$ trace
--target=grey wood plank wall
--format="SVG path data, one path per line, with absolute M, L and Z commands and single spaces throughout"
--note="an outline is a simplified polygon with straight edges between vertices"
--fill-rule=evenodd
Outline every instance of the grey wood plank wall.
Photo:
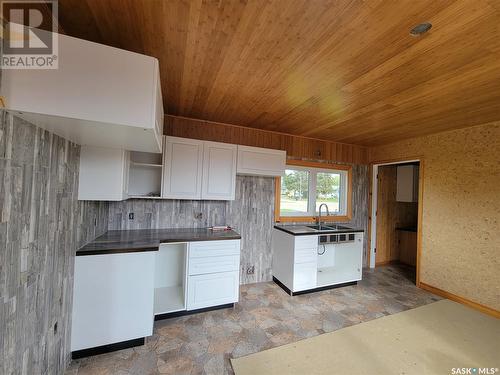
M 70 357 L 70 337 L 74 263 L 74 256 L 76 249 L 107 230 L 108 202 L 77 202 L 78 174 L 80 147 L 70 142 L 32 125 L 4 111 L 0 111 L 0 316 L 0 374 L 63 374 Z

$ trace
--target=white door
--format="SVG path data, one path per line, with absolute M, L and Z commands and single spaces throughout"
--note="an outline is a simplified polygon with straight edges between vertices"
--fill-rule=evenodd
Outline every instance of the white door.
M 221 200 L 235 200 L 235 195 L 236 164 L 237 156 L 237 146 L 231 144 L 212 142 L 204 142 L 203 174 L 202 189 L 202 199 Z
M 201 199 L 202 177 L 203 141 L 181 138 L 165 136 L 164 172 L 163 197 L 175 199 Z
M 190 276 L 188 278 L 187 305 L 187 310 L 199 309 L 202 308 L 234 303 L 238 301 L 239 285 L 239 271 L 232 271 L 228 272 L 223 272 Z

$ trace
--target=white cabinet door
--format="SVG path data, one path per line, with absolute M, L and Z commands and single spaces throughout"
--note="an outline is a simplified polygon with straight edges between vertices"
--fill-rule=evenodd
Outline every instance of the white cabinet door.
M 238 152 L 237 173 L 245 175 L 279 176 L 284 174 L 286 162 L 286 151 L 238 145 Z
M 237 146 L 230 144 L 204 141 L 204 147 L 203 170 L 202 195 L 202 199 L 219 200 L 235 200 L 236 165 L 237 151 Z
M 224 272 L 209 274 L 205 274 L 192 276 L 188 276 L 187 306 L 187 310 L 197 309 L 221 305 L 230 303 L 234 303 L 238 301 L 239 287 L 239 271 L 232 271 L 230 272 Z
M 175 199 L 201 199 L 202 177 L 203 151 L 203 141 L 167 136 L 165 137 L 164 170 L 163 198 Z
M 89 146 L 82 146 L 80 154 L 78 200 L 94 200 L 117 201 L 127 199 L 128 173 L 129 153 L 123 150 Z
M 142 252 L 138 253 L 80 256 L 75 257 L 75 266 L 71 340 L 71 351 L 75 351 L 144 337 L 152 335 L 153 327 L 154 275 L 154 262 L 155 252 Z
M 311 289 L 317 288 L 317 261 L 312 262 L 294 264 L 293 283 L 293 292 L 301 291 Z

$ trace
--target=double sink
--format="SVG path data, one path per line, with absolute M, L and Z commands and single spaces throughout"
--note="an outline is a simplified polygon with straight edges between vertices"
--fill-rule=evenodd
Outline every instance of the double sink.
M 345 230 L 349 230 L 350 228 L 344 226 L 336 225 L 331 225 L 317 224 L 315 225 L 309 225 L 305 226 L 307 227 L 314 230 L 318 232 L 328 231 Z

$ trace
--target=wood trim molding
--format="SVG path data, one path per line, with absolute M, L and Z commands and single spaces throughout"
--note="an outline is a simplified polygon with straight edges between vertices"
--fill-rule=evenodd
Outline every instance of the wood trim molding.
M 470 300 L 466 298 L 457 295 L 438 288 L 422 282 L 420 282 L 418 286 L 422 289 L 445 298 L 462 304 L 489 315 L 496 318 L 500 318 L 500 311 L 494 309 L 489 307 Z
M 294 159 L 288 159 L 286 163 L 287 165 L 327 169 L 342 170 L 347 171 L 347 185 L 348 189 L 347 194 L 347 206 L 346 215 L 341 216 L 337 215 L 323 216 L 329 222 L 344 222 L 352 220 L 352 165 L 334 164 L 334 163 L 310 161 Z M 318 217 L 304 216 L 280 216 L 281 179 L 281 177 L 275 177 L 275 199 L 274 218 L 275 222 L 316 222 Z
M 420 276 L 421 264 L 422 242 L 422 227 L 423 209 L 423 205 L 424 183 L 425 163 L 422 157 L 419 161 L 419 185 L 418 200 L 417 223 L 417 243 L 416 266 L 416 283 L 417 287 L 420 286 Z
M 274 198 L 275 196 L 274 215 L 274 221 L 276 222 L 280 222 L 280 207 L 281 187 L 281 177 L 275 177 L 275 191 Z

